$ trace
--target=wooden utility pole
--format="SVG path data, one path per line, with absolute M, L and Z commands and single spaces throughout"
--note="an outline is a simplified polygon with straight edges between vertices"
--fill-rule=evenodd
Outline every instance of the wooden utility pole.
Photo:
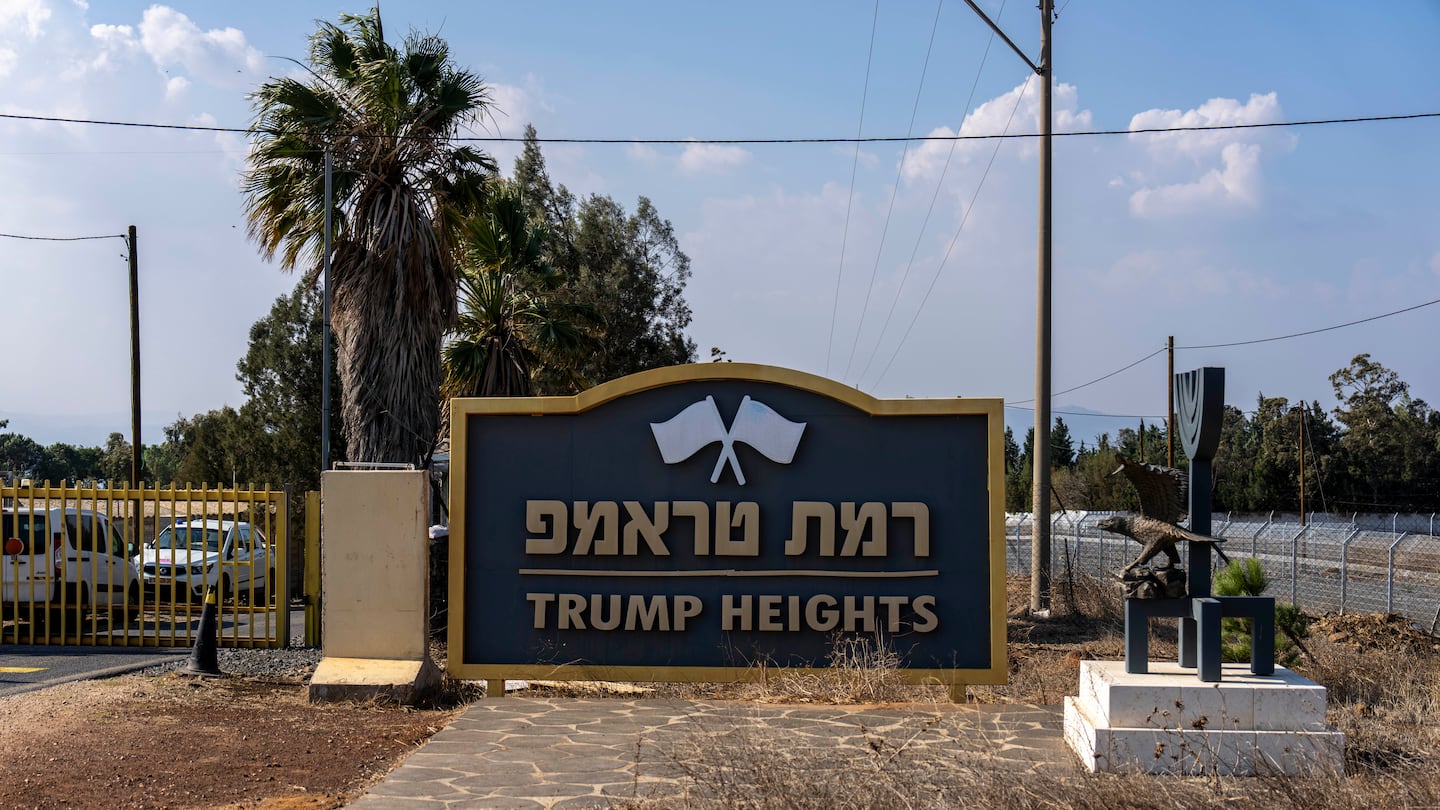
M 1036 72 L 1041 80 L 1039 182 L 1039 250 L 1037 292 L 1037 346 L 1035 412 L 1035 465 L 1033 478 L 1032 575 L 1031 609 L 1037 611 L 1048 611 L 1050 607 L 1052 574 L 1050 508 L 1051 486 L 1051 457 L 1050 434 L 1051 425 L 1052 267 L 1052 102 L 1053 71 L 1051 32 L 1054 0 L 1040 0 L 1041 26 L 1041 56 Z
M 1174 440 L 1175 432 L 1174 383 L 1174 337 L 1169 335 L 1167 343 L 1168 351 L 1167 376 L 1167 466 L 1175 468 L 1175 444 Z
M 331 308 L 332 292 L 331 269 L 333 201 L 333 153 L 327 148 L 324 157 L 324 184 L 325 206 L 323 236 L 324 240 L 322 322 L 321 434 L 320 439 L 321 452 L 320 469 L 322 476 L 330 467 L 331 368 Z
M 1305 504 L 1305 408 L 1303 400 L 1300 407 L 1299 452 L 1299 499 L 1300 521 L 1303 528 L 1307 522 Z
M 1051 444 L 1052 248 L 1052 96 L 1054 72 L 1052 54 L 1051 32 L 1054 15 L 1054 0 L 1039 0 L 1041 19 L 1041 54 L 1038 66 L 981 10 L 974 0 L 964 1 L 1041 79 L 1039 166 L 1039 204 L 1037 290 L 1034 453 L 1032 507 L 1031 592 L 1030 609 L 1036 612 L 1049 611 L 1052 579 L 1050 509 L 1051 487 Z
M 142 458 L 143 448 L 141 430 L 141 382 L 139 328 L 137 228 L 130 224 L 127 236 L 128 250 L 131 347 L 132 419 L 132 451 L 131 480 L 132 486 L 142 486 L 143 463 Z

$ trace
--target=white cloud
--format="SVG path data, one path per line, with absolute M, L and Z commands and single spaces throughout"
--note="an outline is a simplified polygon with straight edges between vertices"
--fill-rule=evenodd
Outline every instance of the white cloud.
M 223 85 L 238 84 L 250 85 L 264 69 L 264 57 L 258 50 L 249 45 L 243 32 L 233 27 L 203 31 L 185 14 L 165 6 L 155 5 L 145 10 L 139 29 L 141 47 L 162 71 L 179 66 L 192 75 L 210 82 Z
M 1133 217 L 1155 219 L 1238 210 L 1252 210 L 1262 202 L 1263 176 L 1261 168 L 1262 143 L 1276 151 L 1294 147 L 1294 137 L 1250 129 L 1225 129 L 1217 130 L 1130 134 L 1130 142 L 1142 145 L 1148 160 L 1144 169 L 1130 173 L 1136 189 L 1128 204 Z M 1149 110 L 1133 115 L 1130 130 L 1239 125 L 1281 121 L 1281 110 L 1276 92 L 1251 95 L 1246 102 L 1225 98 L 1213 98 L 1190 110 Z
M 0 78 L 8 76 L 12 71 L 18 59 L 17 53 L 12 49 L 0 47 Z
M 686 146 L 679 159 L 679 169 L 686 174 L 717 173 L 736 168 L 748 162 L 752 156 L 750 152 L 738 146 L 713 144 L 701 144 L 697 143 Z
M 51 17 L 52 13 L 43 0 L 0 0 L 0 29 L 10 28 L 19 22 L 22 26 L 24 34 L 31 39 L 36 39 L 42 34 L 44 25 Z
M 1143 188 L 1136 191 L 1130 196 L 1130 211 L 1136 218 L 1155 219 L 1203 213 L 1219 208 L 1253 208 L 1259 204 L 1261 194 L 1260 147 L 1254 144 L 1230 144 L 1225 146 L 1221 154 L 1222 167 L 1211 169 L 1196 181 Z
M 1265 94 L 1252 94 L 1247 102 L 1242 104 L 1236 99 L 1214 98 L 1193 109 L 1184 111 L 1152 109 L 1136 114 L 1130 123 L 1129 130 L 1238 125 L 1277 122 L 1281 120 L 1281 110 L 1276 92 Z M 1160 158 L 1185 157 L 1199 162 L 1215 157 L 1230 143 L 1256 143 L 1258 134 L 1255 130 L 1242 130 L 1222 130 L 1131 134 L 1129 138 L 1144 144 L 1151 155 Z
M 530 94 L 523 88 L 514 85 L 498 84 L 487 84 L 491 102 L 486 118 L 478 123 L 487 130 L 493 128 L 497 135 L 509 137 L 518 137 L 522 135 L 526 124 L 532 123 L 533 114 Z
M 1023 132 L 1038 132 L 1040 125 L 1040 86 L 1036 81 L 1017 85 L 1008 92 L 982 103 L 966 116 L 959 130 L 960 135 L 973 136 Z M 906 183 L 935 180 L 956 157 L 964 163 L 980 155 L 988 156 L 996 148 L 993 140 L 929 140 L 910 150 L 901 176 Z M 1076 131 L 1090 128 L 1093 119 L 1090 110 L 1078 110 L 1078 89 L 1073 85 L 1061 83 L 1054 88 L 1052 103 L 1054 132 Z M 1028 159 L 1039 153 L 1034 139 L 1019 140 L 1019 156 Z M 927 134 L 936 138 L 948 138 L 958 133 L 948 127 L 940 125 Z
M 183 98 L 191 83 L 184 77 L 177 76 L 169 79 L 166 83 L 165 96 L 168 101 L 175 101 Z
M 658 161 L 661 157 L 658 151 L 647 144 L 632 144 L 627 147 L 626 152 L 627 156 L 636 161 L 646 163 L 653 163 Z

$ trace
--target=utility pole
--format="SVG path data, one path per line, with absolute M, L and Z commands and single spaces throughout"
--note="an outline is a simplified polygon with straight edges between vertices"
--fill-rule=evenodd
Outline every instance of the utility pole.
M 1041 54 L 1038 66 L 971 0 L 964 1 L 1041 79 L 1039 174 L 1039 205 L 1036 340 L 1035 407 L 1031 569 L 1032 573 L 1030 608 L 1032 612 L 1048 612 L 1050 607 L 1052 574 L 1050 509 L 1052 449 L 1050 443 L 1051 412 L 1052 280 L 1052 106 L 1053 72 L 1051 33 L 1054 10 L 1054 0 L 1039 0 L 1041 19 Z
M 324 158 L 324 235 L 322 326 L 322 364 L 321 465 L 322 474 L 330 468 L 331 358 L 331 330 L 330 325 L 331 287 L 332 197 L 332 182 L 333 160 L 331 151 L 327 148 Z
M 141 385 L 139 323 L 137 230 L 135 225 L 129 225 L 127 235 L 128 251 L 131 347 L 132 419 L 132 447 L 131 484 L 135 487 L 143 486 L 142 442 L 141 427 Z
M 1051 482 L 1051 447 L 1049 439 L 1051 422 L 1052 318 L 1052 99 L 1053 74 L 1051 35 L 1053 0 L 1040 0 L 1041 22 L 1041 56 L 1037 72 L 1041 79 L 1041 140 L 1039 160 L 1039 210 L 1037 303 L 1036 418 L 1036 463 L 1034 471 L 1034 541 L 1032 547 L 1032 580 L 1031 607 L 1033 611 L 1049 611 L 1052 579 L 1050 504 Z
M 1307 524 L 1305 503 L 1305 407 L 1303 399 L 1300 408 L 1299 453 L 1299 499 L 1300 521 L 1302 528 Z
M 1174 337 L 1169 335 L 1167 343 L 1168 350 L 1167 379 L 1167 464 L 1172 470 L 1175 466 L 1174 452 L 1175 448 L 1174 438 L 1175 434 L 1174 383 Z

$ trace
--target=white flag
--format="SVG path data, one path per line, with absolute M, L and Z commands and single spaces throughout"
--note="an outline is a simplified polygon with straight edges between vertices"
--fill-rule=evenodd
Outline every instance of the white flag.
M 742 401 L 729 433 L 731 440 L 745 443 L 772 461 L 783 464 L 791 464 L 807 423 L 790 421 L 765 404 L 745 396 Z
M 724 442 L 727 438 L 727 433 L 713 397 L 707 396 L 705 400 L 695 402 L 670 419 L 659 423 L 651 423 L 651 427 L 665 464 L 674 464 L 686 460 L 708 444 L 719 441 Z

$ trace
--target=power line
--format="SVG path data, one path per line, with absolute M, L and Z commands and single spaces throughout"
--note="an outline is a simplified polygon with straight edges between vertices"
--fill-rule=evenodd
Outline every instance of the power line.
M 917 142 L 931 141 L 1028 139 L 1041 137 L 1039 133 L 1002 133 L 997 134 L 901 136 L 753 138 L 604 138 L 586 137 L 564 138 L 536 138 L 536 143 L 577 144 L 664 145 L 714 144 L 719 145 L 756 145 Z M 1282 122 L 1246 123 L 1129 129 L 1081 130 L 1053 133 L 1053 137 L 1109 136 L 1238 130 L 1382 122 L 1440 118 L 1440 112 L 1316 119 Z M 0 119 L 182 131 L 274 135 L 287 134 L 275 129 L 172 124 L 58 117 L 0 113 Z M 524 136 L 472 136 L 447 138 L 453 142 L 524 143 Z M 394 139 L 420 136 L 372 135 L 352 133 L 346 137 L 355 138 Z
M 899 301 L 914 265 L 926 231 L 953 158 L 958 141 L 952 141 L 925 216 L 918 233 L 910 256 L 895 293 L 879 334 L 858 379 L 864 379 L 878 354 Z M 993 30 L 988 38 L 960 120 L 956 127 L 956 134 L 960 132 L 972 108 L 973 100 L 995 36 Z M 1003 1 L 996 19 L 1002 17 L 1006 5 Z
M 1175 347 L 1179 350 L 1225 348 L 1243 346 L 1284 340 L 1331 331 L 1369 322 L 1405 313 L 1440 303 L 1440 298 L 1393 311 L 1341 324 L 1273 337 L 1226 343 Z
M 1163 421 L 1166 417 L 1153 415 L 1133 415 L 1066 411 L 1052 410 L 1052 414 L 1085 417 L 1124 419 L 1151 419 Z M 1008 410 L 1016 410 L 1028 412 L 1033 412 L 1034 408 L 1012 405 L 1007 403 L 1004 407 Z
M 1003 142 L 997 142 L 968 206 L 965 210 L 955 235 L 950 242 L 928 287 L 918 306 L 912 319 L 875 382 L 876 387 L 882 381 L 907 340 L 927 302 L 964 228 L 988 177 Z M 1019 108 L 1033 73 L 1027 76 L 1006 123 L 1007 130 Z
M 0 237 L 24 240 L 37 241 L 67 242 L 78 241 L 108 239 L 112 238 L 127 239 L 128 237 L 123 234 L 117 234 L 82 236 L 70 237 L 53 237 L 0 233 Z
M 878 245 L 877 252 L 853 341 L 843 378 L 848 378 L 854 362 L 855 354 L 868 313 L 868 306 L 873 294 L 889 226 L 892 220 L 893 208 L 903 176 L 903 172 L 911 143 L 907 141 L 904 145 L 899 163 Z M 936 10 L 919 81 L 912 108 L 912 113 L 907 130 L 907 136 L 913 133 L 915 123 L 928 69 L 943 2 L 937 2 Z
M 1058 396 L 1082 389 L 1106 380 L 1132 368 L 1150 359 L 1163 352 L 1167 351 L 1167 347 L 1161 347 L 1155 351 L 1123 367 L 1090 381 L 1052 394 L 1052 396 Z M 1033 402 L 1033 398 L 1014 400 L 1018 403 Z
M 838 313 L 838 303 L 843 275 L 843 266 L 848 236 L 848 228 L 851 214 L 860 147 L 859 139 L 863 132 L 864 113 L 868 96 L 868 86 L 873 58 L 873 49 L 878 22 L 879 0 L 875 0 L 864 84 L 863 85 L 856 144 L 849 189 L 844 224 L 842 231 L 842 243 L 837 271 L 837 280 L 833 306 L 829 341 L 827 345 L 827 355 L 826 372 L 828 377 L 834 342 L 834 334 Z

